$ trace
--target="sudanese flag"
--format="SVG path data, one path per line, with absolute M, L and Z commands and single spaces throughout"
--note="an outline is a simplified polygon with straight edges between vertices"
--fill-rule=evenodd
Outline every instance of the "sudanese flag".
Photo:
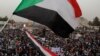
M 18 7 L 16 9 L 13 14 L 19 16 L 26 18 L 39 23 L 45 25 L 50 28 L 53 32 L 62 37 L 65 38 L 76 29 L 77 26 L 79 26 L 79 24 L 77 20 L 74 18 L 79 17 L 82 15 L 82 14 L 79 6 L 76 0 L 22 0 L 22 1 Z

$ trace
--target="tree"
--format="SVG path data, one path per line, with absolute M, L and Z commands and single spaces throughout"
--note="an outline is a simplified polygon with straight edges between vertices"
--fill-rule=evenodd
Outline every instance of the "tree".
M 98 17 L 95 17 L 94 21 L 93 19 L 93 26 L 100 26 L 100 22 Z
M 93 25 L 93 24 L 90 20 L 88 23 L 89 25 Z
M 8 17 L 6 15 L 4 18 L 0 17 L 0 21 L 7 21 L 8 19 Z
M 6 16 L 2 19 L 5 21 L 9 20 L 8 19 L 8 17 Z

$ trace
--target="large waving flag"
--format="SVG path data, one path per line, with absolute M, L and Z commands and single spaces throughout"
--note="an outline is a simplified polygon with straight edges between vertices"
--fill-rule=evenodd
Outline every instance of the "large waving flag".
M 74 30 L 79 24 L 77 20 L 74 18 L 82 16 L 80 15 L 82 14 L 78 4 L 77 5 L 77 1 L 75 0 L 22 0 L 22 1 L 15 11 L 14 12 L 13 14 L 16 15 L 26 18 L 27 18 L 36 22 L 43 24 L 47 26 L 51 29 L 58 35 L 62 37 L 67 37 L 70 33 L 74 31 Z

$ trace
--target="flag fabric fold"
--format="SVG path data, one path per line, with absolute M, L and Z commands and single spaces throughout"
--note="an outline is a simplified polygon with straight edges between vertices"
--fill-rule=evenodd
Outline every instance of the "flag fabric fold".
M 53 32 L 62 37 L 66 38 L 69 34 L 73 32 L 76 27 L 80 25 L 79 24 L 77 20 L 74 18 L 79 17 L 82 15 L 82 14 L 78 4 L 76 0 L 75 1 L 71 0 L 73 1 L 69 0 L 32 0 L 26 1 L 28 0 L 22 0 L 22 1 L 18 7 L 16 9 L 13 14 L 19 16 L 32 20 L 41 24 L 45 25 L 51 29 L 52 31 L 53 29 Z

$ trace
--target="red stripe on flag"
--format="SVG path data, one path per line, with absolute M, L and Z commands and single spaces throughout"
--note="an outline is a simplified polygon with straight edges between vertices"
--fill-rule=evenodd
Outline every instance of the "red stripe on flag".
M 68 0 L 71 4 L 73 8 L 75 13 L 75 17 L 80 17 L 82 14 L 81 10 L 76 0 Z

